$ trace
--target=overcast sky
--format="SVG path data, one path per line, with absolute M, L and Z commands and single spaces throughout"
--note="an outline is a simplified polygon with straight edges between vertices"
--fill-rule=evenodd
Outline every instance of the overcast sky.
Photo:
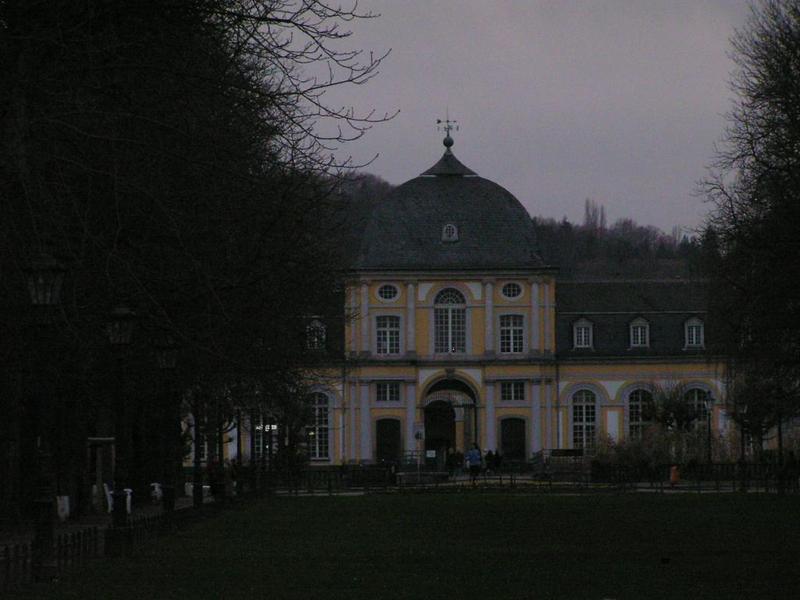
M 469 168 L 509 189 L 534 215 L 582 221 L 584 200 L 589 197 L 606 206 L 609 223 L 625 217 L 669 231 L 674 225 L 697 227 L 709 207 L 694 193 L 723 131 L 731 96 L 727 83 L 733 65 L 727 55 L 730 35 L 748 17 L 748 0 L 361 0 L 359 7 L 381 14 L 379 19 L 354 23 L 350 46 L 376 51 L 391 49 L 379 76 L 366 85 L 330 94 L 329 101 L 384 111 L 401 110 L 392 121 L 378 126 L 342 150 L 358 161 L 380 154 L 368 170 L 397 185 L 419 174 L 437 161 L 443 150 L 435 122 L 449 108 L 450 117 L 459 121 L 453 151 Z

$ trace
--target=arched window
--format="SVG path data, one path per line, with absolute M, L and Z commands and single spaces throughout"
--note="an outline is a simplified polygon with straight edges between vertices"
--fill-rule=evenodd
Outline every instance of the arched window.
M 455 224 L 448 223 L 443 226 L 442 235 L 442 240 L 450 242 L 458 241 L 458 230 Z
M 685 392 L 684 399 L 690 407 L 695 418 L 692 422 L 692 428 L 702 431 L 705 431 L 706 428 L 712 401 L 710 393 L 705 390 L 697 388 L 692 388 Z
M 640 440 L 643 433 L 651 423 L 650 411 L 652 406 L 653 398 L 651 393 L 644 389 L 636 389 L 630 393 L 628 398 L 629 420 L 629 440 Z
M 585 319 L 580 319 L 573 324 L 573 334 L 574 348 L 593 348 L 593 327 L 591 322 Z
M 306 328 L 306 345 L 309 350 L 320 350 L 324 349 L 326 341 L 326 326 L 320 321 L 316 319 L 308 324 Z
M 396 316 L 378 316 L 376 319 L 376 350 L 377 354 L 400 354 L 400 317 Z
M 596 431 L 596 396 L 591 390 L 579 390 L 573 395 L 572 404 L 573 447 L 576 449 L 583 449 L 587 453 L 593 452 L 595 447 Z
M 702 320 L 698 318 L 691 318 L 686 321 L 685 326 L 685 347 L 704 347 L 704 325 Z
M 434 353 L 461 353 L 466 352 L 466 302 L 463 295 L 457 290 L 450 288 L 443 290 L 436 296 L 434 306 Z
M 649 322 L 642 318 L 637 318 L 630 323 L 630 347 L 649 347 Z
M 326 395 L 318 392 L 310 395 L 309 401 L 311 409 L 311 418 L 310 425 L 306 428 L 309 459 L 327 459 L 329 456 L 329 401 Z

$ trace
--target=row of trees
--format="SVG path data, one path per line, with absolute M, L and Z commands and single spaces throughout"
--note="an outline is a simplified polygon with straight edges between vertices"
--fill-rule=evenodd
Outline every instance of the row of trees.
M 279 403 L 288 412 L 304 394 L 301 376 L 315 361 L 303 340 L 309 316 L 329 313 L 343 319 L 337 288 L 343 258 L 335 239 L 343 222 L 331 149 L 385 118 L 327 106 L 323 93 L 334 86 L 363 84 L 376 74 L 382 58 L 345 49 L 346 23 L 370 16 L 320 1 L 151 0 L 133 3 L 116 0 L 10 0 L 0 4 L 0 308 L 0 472 L 3 510 L 23 509 L 47 475 L 47 454 L 52 455 L 60 493 L 78 496 L 85 489 L 86 439 L 116 436 L 117 484 L 141 489 L 148 480 L 162 480 L 182 459 L 178 421 L 188 405 L 197 431 L 220 432 L 233 406 L 261 412 Z M 45 280 L 61 294 L 28 298 L 29 287 Z M 208 445 L 212 461 L 219 444 Z
M 728 125 L 718 149 L 717 158 L 705 188 L 713 207 L 708 223 L 712 284 L 712 304 L 710 314 L 715 318 L 716 350 L 730 358 L 730 397 L 736 421 L 750 434 L 776 427 L 779 450 L 783 448 L 783 425 L 800 414 L 800 247 L 796 230 L 800 222 L 800 38 L 800 0 L 762 0 L 753 6 L 748 23 L 732 37 L 733 59 L 737 68 L 730 83 L 736 99 L 728 116 Z

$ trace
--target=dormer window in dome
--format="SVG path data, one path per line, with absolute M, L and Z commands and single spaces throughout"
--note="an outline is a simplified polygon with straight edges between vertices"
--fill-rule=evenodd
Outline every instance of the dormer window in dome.
M 456 225 L 451 223 L 448 223 L 443 226 L 442 235 L 442 241 L 447 242 L 456 242 L 459 238 L 458 233 L 458 229 Z

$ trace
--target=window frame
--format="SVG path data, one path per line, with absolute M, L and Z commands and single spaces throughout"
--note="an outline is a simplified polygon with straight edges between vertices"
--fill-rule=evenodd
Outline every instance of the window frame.
M 374 351 L 377 356 L 400 356 L 403 352 L 403 318 L 400 314 L 390 313 L 384 314 L 376 314 L 373 321 L 374 332 Z M 390 333 L 395 331 L 395 327 L 381 327 L 379 324 L 381 319 L 397 319 L 397 325 L 396 329 L 397 339 L 397 351 L 393 352 L 389 351 L 385 352 L 381 352 L 380 334 L 384 332 L 387 337 L 386 342 L 387 346 L 387 350 L 391 350 L 391 338 Z
M 402 396 L 401 381 L 384 380 L 386 381 L 376 381 L 375 384 L 374 400 L 376 405 L 384 406 L 394 404 L 400 404 L 402 401 Z M 389 389 L 394 389 L 397 391 L 396 398 L 389 397 Z M 382 389 L 386 390 L 387 397 L 381 400 L 381 391 Z
M 312 415 L 311 424 L 306 426 L 306 443 L 309 461 L 331 461 L 331 424 L 332 404 L 330 395 L 320 391 L 309 393 L 309 399 Z M 324 403 L 320 400 L 324 398 Z
M 433 326 L 431 330 L 433 338 L 433 353 L 440 355 L 462 355 L 467 353 L 469 346 L 469 324 L 466 295 L 455 287 L 449 286 L 437 292 L 433 302 Z M 443 304 L 440 300 L 446 292 L 454 292 L 462 301 L 458 303 L 447 302 Z M 441 329 L 445 328 L 446 342 L 447 349 L 442 350 L 443 346 L 439 344 Z M 447 323 L 441 323 L 439 319 L 444 316 Z M 454 345 L 454 341 L 463 343 L 463 345 Z M 454 324 L 454 317 L 461 322 Z M 460 331 L 455 329 L 460 325 Z
M 443 242 L 457 242 L 459 239 L 459 233 L 457 225 L 451 222 L 443 224 L 442 231 L 442 236 L 441 238 Z M 450 231 L 452 228 L 452 232 Z
M 318 352 L 323 350 L 326 348 L 327 340 L 327 326 L 318 317 L 314 317 L 306 326 L 306 334 L 305 345 L 307 350 Z
M 652 391 L 644 387 L 636 387 L 627 394 L 627 413 L 628 427 L 627 436 L 629 440 L 636 441 L 641 441 L 644 431 L 654 422 L 651 420 L 645 420 L 643 416 L 645 404 L 648 403 L 652 405 L 654 400 Z M 639 418 L 634 421 L 634 405 L 638 405 L 637 409 Z M 643 398 L 644 394 L 648 398 Z
M 504 380 L 500 382 L 500 403 L 508 403 L 516 405 L 523 403 L 527 400 L 526 381 L 524 380 Z M 519 390 L 521 387 L 521 397 L 517 398 L 515 390 Z M 510 391 L 510 398 L 506 397 L 504 388 Z
M 685 342 L 684 349 L 693 348 L 705 348 L 705 332 L 704 321 L 698 317 L 691 317 L 684 322 L 684 340 Z M 690 329 L 696 327 L 699 331 L 699 343 L 690 343 Z
M 523 296 L 524 290 L 523 286 L 519 283 L 515 281 L 504 282 L 501 288 L 501 293 L 502 297 L 509 300 L 513 300 L 517 301 Z M 518 291 L 515 295 L 510 295 L 506 293 L 507 288 L 511 286 L 515 286 Z
M 629 323 L 629 348 L 650 348 L 650 331 L 649 322 L 640 316 Z M 637 336 L 636 332 L 641 329 L 643 332 L 644 340 L 636 340 Z
M 594 453 L 597 447 L 599 402 L 597 393 L 589 389 L 583 388 L 573 392 L 570 398 L 570 408 L 572 445 L 573 449 L 582 449 L 585 455 L 590 455 Z M 591 422 L 587 418 L 587 413 L 591 412 Z M 587 394 L 591 396 L 591 403 L 586 398 Z M 579 407 L 581 413 L 579 418 Z M 586 410 L 591 407 L 591 411 Z
M 589 320 L 585 318 L 581 318 L 573 323 L 573 349 L 583 350 L 587 349 L 590 350 L 594 348 L 594 344 L 593 323 Z M 578 344 L 578 330 L 584 328 L 588 331 L 588 344 Z
M 398 286 L 392 283 L 384 283 L 379 286 L 375 292 L 375 294 L 378 300 L 383 303 L 392 303 L 397 302 L 400 296 L 400 291 Z M 381 294 L 381 290 L 385 289 L 390 289 L 394 290 L 394 295 L 389 298 L 384 298 Z
M 525 315 L 517 313 L 500 313 L 497 318 L 498 327 L 497 346 L 498 353 L 505 355 L 518 355 L 524 353 L 526 348 L 526 338 Z M 518 324 L 507 325 L 503 326 L 503 320 L 518 319 Z M 508 331 L 508 349 L 504 350 L 504 331 Z

